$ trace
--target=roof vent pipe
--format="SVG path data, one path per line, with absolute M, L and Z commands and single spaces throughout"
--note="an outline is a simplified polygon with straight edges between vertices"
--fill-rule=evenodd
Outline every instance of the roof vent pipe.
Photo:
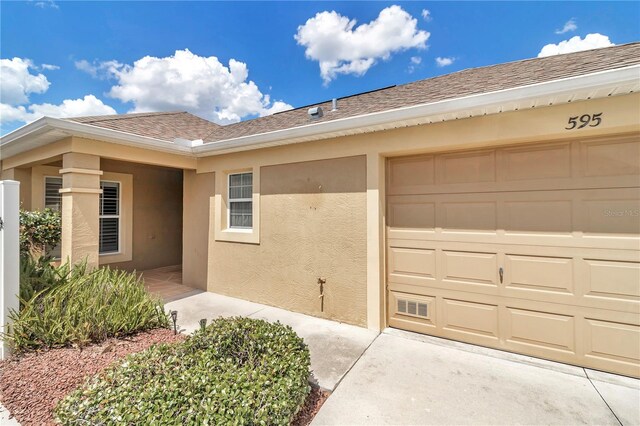
M 333 98 L 332 101 L 332 110 L 330 111 L 336 111 L 338 109 L 337 102 L 337 98 Z

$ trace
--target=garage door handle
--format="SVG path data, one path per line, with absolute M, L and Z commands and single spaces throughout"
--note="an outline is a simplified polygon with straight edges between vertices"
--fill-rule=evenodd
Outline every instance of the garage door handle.
M 504 271 L 502 267 L 500 267 L 499 270 L 500 283 L 503 283 L 503 279 Z

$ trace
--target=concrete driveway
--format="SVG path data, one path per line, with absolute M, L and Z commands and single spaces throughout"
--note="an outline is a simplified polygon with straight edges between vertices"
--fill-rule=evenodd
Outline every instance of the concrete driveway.
M 455 424 L 559 424 L 640 425 L 640 381 L 537 359 L 396 330 L 388 329 L 376 339 L 339 384 L 313 421 L 312 425 Z

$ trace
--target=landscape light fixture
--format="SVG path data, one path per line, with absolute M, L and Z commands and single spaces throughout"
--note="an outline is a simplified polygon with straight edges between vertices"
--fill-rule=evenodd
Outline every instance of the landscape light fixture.
M 204 331 L 206 327 L 207 323 L 207 319 L 205 318 L 201 319 L 200 318 L 199 322 L 201 330 Z
M 177 334 L 177 310 L 174 310 L 170 312 L 170 315 L 173 322 L 174 328 L 174 334 Z

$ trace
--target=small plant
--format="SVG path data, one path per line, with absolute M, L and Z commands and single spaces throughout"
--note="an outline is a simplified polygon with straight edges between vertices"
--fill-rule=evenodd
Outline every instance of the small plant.
M 133 273 L 105 268 L 96 269 L 88 273 L 83 265 L 71 267 L 64 265 L 53 271 L 47 269 L 44 273 L 47 282 L 52 281 L 53 285 L 34 292 L 31 298 L 21 300 L 22 307 L 19 312 L 11 311 L 10 316 L 13 323 L 11 331 L 6 336 L 12 343 L 17 352 L 45 348 L 61 347 L 71 345 L 82 346 L 91 342 L 99 342 L 111 337 L 127 335 L 140 331 L 162 327 L 168 327 L 168 320 L 161 301 L 147 293 L 141 280 Z
M 181 343 L 170 345 L 160 345 L 130 356 L 123 362 L 88 380 L 85 385 L 61 400 L 56 408 L 56 420 L 64 425 L 109 424 L 215 425 L 222 424 L 247 425 L 288 425 L 302 406 L 310 390 L 308 382 L 310 361 L 308 348 L 290 327 L 247 318 L 219 318 Z
M 59 212 L 46 208 L 41 211 L 34 211 L 20 210 L 20 231 L 19 236 L 21 257 L 30 255 L 35 257 L 39 257 L 46 254 L 47 250 L 51 249 L 59 244 L 61 236 L 61 218 Z

